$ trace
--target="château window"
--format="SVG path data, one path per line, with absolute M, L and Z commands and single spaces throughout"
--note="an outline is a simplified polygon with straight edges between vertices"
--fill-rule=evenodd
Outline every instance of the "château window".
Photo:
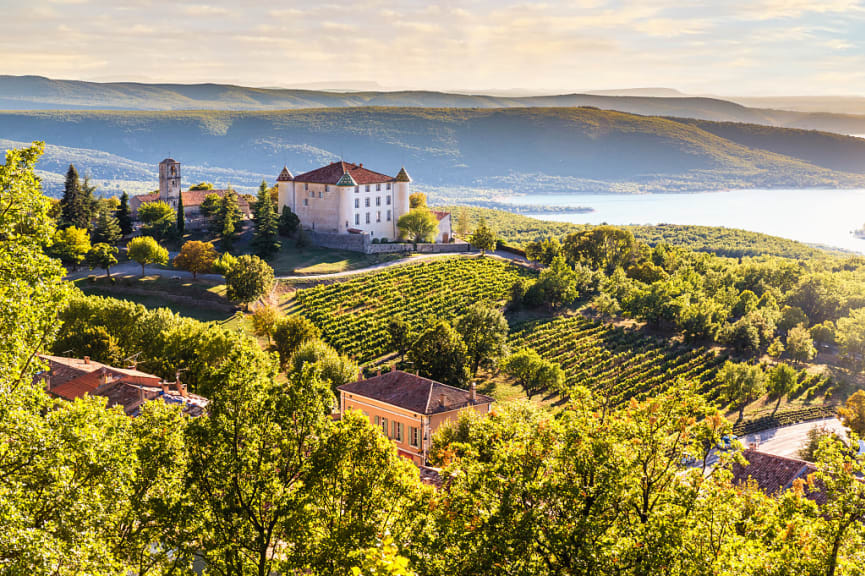
M 329 185 L 326 185 L 325 188 L 325 192 L 328 192 L 329 190 Z
M 355 216 L 355 225 L 359 225 L 360 223 L 360 216 L 361 215 L 357 214 Z
M 409 426 L 409 444 L 414 447 L 420 447 L 420 432 L 418 428 L 413 426 Z
M 386 205 L 391 205 L 391 196 L 389 195 L 387 196 L 386 197 Z
M 391 184 L 389 183 L 386 184 L 386 189 L 389 190 L 391 190 Z
M 387 210 L 387 221 L 391 221 L 391 210 Z
M 382 197 L 378 196 L 376 198 L 376 206 L 380 206 L 381 204 L 381 198 Z
M 304 183 L 304 189 L 305 191 L 308 190 L 309 183 L 308 185 L 308 183 Z
M 368 212 L 367 211 L 365 221 L 366 219 L 366 224 L 369 224 L 370 222 L 370 218 L 371 214 Z
M 366 198 L 365 199 L 365 207 L 370 207 L 370 198 L 368 197 Z
M 355 189 L 355 193 L 359 193 L 359 186 L 356 186 Z
M 311 197 L 311 198 L 315 196 L 315 192 L 314 191 L 310 191 L 309 193 L 309 197 Z
M 304 199 L 304 206 L 308 206 L 308 199 Z
M 318 193 L 318 197 L 321 198 L 322 198 L 322 191 L 319 191 Z
M 370 185 L 366 185 L 365 187 L 365 191 L 368 192 L 370 191 Z
M 404 425 L 403 423 L 394 421 L 392 424 L 392 428 L 393 434 L 392 438 L 396 441 L 401 442 L 403 437 Z
M 381 423 L 382 431 L 385 436 L 389 436 L 389 431 L 388 420 L 385 418 L 381 418 Z
M 377 211 L 376 216 L 376 222 L 381 222 L 381 211 Z
M 375 417 L 375 426 L 378 427 L 380 426 L 380 418 L 377 414 Z
M 381 184 L 376 184 L 376 191 L 380 191 L 381 189 Z
M 356 198 L 354 203 L 354 207 L 357 208 L 361 207 L 360 206 L 360 202 L 359 198 Z

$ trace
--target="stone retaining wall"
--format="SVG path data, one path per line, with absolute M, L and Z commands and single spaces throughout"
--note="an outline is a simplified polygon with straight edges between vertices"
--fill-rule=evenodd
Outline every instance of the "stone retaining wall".
M 471 246 L 467 243 L 462 242 L 443 244 L 417 244 L 417 250 L 413 243 L 372 243 L 372 238 L 366 234 L 345 234 L 327 233 L 305 230 L 304 232 L 312 245 L 328 248 L 373 254 L 414 252 L 423 253 L 463 253 L 471 251 Z

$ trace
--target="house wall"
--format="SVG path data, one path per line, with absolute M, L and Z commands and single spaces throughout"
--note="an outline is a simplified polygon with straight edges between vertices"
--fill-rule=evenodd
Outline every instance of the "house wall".
M 315 231 L 341 233 L 339 222 L 340 200 L 340 188 L 334 185 L 327 185 L 323 184 L 294 182 L 294 200 L 296 204 L 295 212 L 298 216 L 304 229 L 309 229 Z
M 381 427 L 381 419 L 385 417 L 388 421 L 387 437 L 391 439 L 402 453 L 411 458 L 414 463 L 420 465 L 426 465 L 426 455 L 431 445 L 431 439 L 440 426 L 449 421 L 456 421 L 463 410 L 473 409 L 483 416 L 490 411 L 491 403 L 483 403 L 429 416 L 409 411 L 380 401 L 355 394 L 340 392 L 341 413 L 351 409 L 362 411 L 375 427 L 377 416 L 379 420 L 379 429 L 383 431 Z M 410 445 L 410 426 L 418 427 L 422 436 L 420 447 L 414 447 Z M 403 423 L 403 437 L 400 442 L 393 438 L 393 430 L 392 425 L 394 421 Z
M 436 241 L 438 243 L 448 243 L 453 237 L 452 226 L 451 221 L 452 223 L 451 215 L 449 214 L 438 222 L 439 226 Z

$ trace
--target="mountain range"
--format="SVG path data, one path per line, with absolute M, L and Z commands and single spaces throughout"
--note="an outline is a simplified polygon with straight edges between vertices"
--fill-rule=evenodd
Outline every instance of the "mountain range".
M 156 187 L 156 164 L 169 154 L 183 163 L 185 185 L 205 180 L 252 189 L 264 178 L 272 182 L 284 164 L 297 173 L 340 159 L 365 163 L 373 170 L 394 174 L 405 165 L 418 184 L 452 201 L 467 196 L 466 189 L 474 189 L 473 198 L 510 192 L 525 193 L 569 191 L 618 192 L 687 191 L 735 188 L 865 187 L 865 140 L 834 134 L 757 125 L 637 115 L 588 107 L 484 108 L 341 107 L 282 111 L 10 111 L 0 113 L 0 146 L 9 147 L 39 139 L 50 145 L 40 167 L 48 192 L 58 194 L 63 173 L 70 161 L 97 181 L 105 193 L 148 191 Z

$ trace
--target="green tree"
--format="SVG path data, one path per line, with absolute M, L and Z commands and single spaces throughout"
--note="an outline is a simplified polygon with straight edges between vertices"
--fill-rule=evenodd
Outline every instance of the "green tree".
M 776 359 L 780 358 L 784 354 L 785 348 L 780 338 L 775 338 L 768 348 L 767 353 L 771 358 Z
M 168 251 L 164 248 L 153 238 L 149 236 L 140 236 L 132 239 L 126 246 L 128 258 L 138 263 L 142 268 L 142 277 L 145 273 L 145 265 L 150 264 L 167 264 L 168 260 Z
M 57 230 L 54 235 L 53 244 L 51 248 L 51 253 L 66 264 L 70 265 L 74 268 L 83 261 L 86 255 L 91 249 L 90 237 L 87 229 L 70 226 L 63 229 Z
M 213 188 L 213 184 L 209 182 L 201 182 L 197 184 L 190 187 L 190 190 L 200 191 L 201 190 L 212 190 Z
M 262 180 L 255 205 L 254 218 L 255 231 L 252 242 L 253 249 L 261 258 L 268 259 L 277 253 L 281 245 L 278 238 L 279 234 L 279 224 L 271 194 L 266 182 Z
M 632 232 L 625 229 L 602 225 L 583 231 L 571 233 L 566 237 L 562 248 L 569 262 L 586 264 L 595 270 L 603 270 L 609 273 L 619 267 L 626 267 L 631 261 L 636 251 L 636 242 Z
M 427 198 L 425 193 L 419 192 L 411 193 L 409 197 L 410 203 L 410 210 L 413 210 L 417 208 L 427 208 Z
M 210 221 L 209 225 L 213 226 L 214 224 L 213 219 L 218 215 L 222 202 L 222 200 L 218 194 L 214 193 L 211 193 L 206 195 L 200 206 L 200 214 Z M 211 227 L 211 232 L 215 234 L 219 234 L 219 226 L 215 227 Z
M 220 255 L 213 263 L 213 271 L 218 274 L 225 276 L 228 272 L 237 262 L 237 257 L 227 252 Z
M 257 256 L 243 255 L 237 258 L 237 262 L 225 273 L 226 289 L 226 295 L 230 300 L 247 305 L 270 292 L 274 284 L 274 275 L 271 267 Z
M 487 224 L 485 219 L 482 218 L 469 238 L 469 242 L 472 246 L 481 251 L 482 255 L 486 252 L 495 250 L 496 246 L 496 238 L 495 234 Z
M 93 216 L 94 205 L 92 197 L 88 197 L 88 190 L 83 189 L 76 167 L 70 164 L 66 176 L 63 195 L 60 202 L 61 212 L 61 227 L 75 226 L 89 231 Z
M 291 237 L 298 231 L 300 224 L 299 217 L 287 205 L 283 205 L 281 214 L 278 225 L 279 235 L 286 237 Z
M 121 196 L 119 208 L 116 213 L 116 217 L 122 234 L 122 236 L 127 236 L 132 233 L 133 228 L 131 211 L 129 205 L 129 195 L 124 191 Z
M 769 396 L 777 398 L 775 410 L 777 410 L 782 398 L 795 390 L 798 382 L 798 373 L 791 367 L 784 363 L 779 363 L 768 372 L 767 379 Z
M 490 366 L 507 352 L 507 339 L 509 331 L 508 323 L 501 311 L 496 308 L 480 303 L 474 303 L 467 308 L 465 313 L 459 318 L 455 326 L 466 346 L 469 360 L 473 375 L 477 373 L 481 365 Z
M 457 236 L 464 239 L 467 237 L 470 231 L 471 223 L 470 217 L 466 208 L 464 206 L 460 208 L 456 218 L 456 226 L 455 231 Z
M 309 371 L 291 376 L 287 385 L 275 381 L 275 368 L 251 347 L 237 350 L 228 361 L 210 371 L 204 387 L 210 391 L 211 405 L 208 417 L 192 419 L 188 426 L 190 497 L 198 513 L 207 519 L 197 537 L 198 551 L 210 570 L 220 574 L 253 574 L 264 576 L 271 574 L 300 572 L 310 550 L 292 544 L 314 527 L 315 515 L 309 512 L 310 496 L 306 480 L 310 474 L 311 455 L 326 438 L 334 399 L 329 387 Z
M 175 226 L 178 238 L 183 238 L 185 231 L 185 212 L 183 204 L 183 196 L 182 191 L 179 195 L 178 200 L 176 214 L 176 219 Z
M 542 241 L 534 241 L 527 244 L 525 248 L 527 259 L 538 262 L 545 266 L 549 266 L 553 259 L 562 252 L 562 248 L 561 244 L 557 238 L 549 238 Z
M 838 415 L 845 427 L 855 433 L 860 437 L 865 437 L 865 391 L 858 390 L 848 398 L 844 405 L 837 409 Z
M 404 358 L 406 353 L 412 342 L 412 338 L 411 327 L 407 321 L 400 315 L 393 315 L 388 321 L 386 330 L 388 334 L 390 345 L 393 350 L 399 353 L 400 357 Z
M 173 267 L 193 273 L 193 279 L 197 279 L 197 273 L 210 273 L 217 258 L 217 253 L 211 242 L 192 241 L 188 241 L 183 244 L 178 255 L 174 258 Z
M 570 267 L 565 260 L 564 256 L 560 254 L 554 258 L 549 267 L 542 271 L 538 279 L 529 289 L 526 295 L 526 301 L 535 306 L 544 304 L 555 308 L 573 303 L 579 296 L 579 285 L 587 285 L 590 281 L 585 270 L 581 266 L 580 273 Z
M 253 328 L 254 334 L 259 337 L 266 337 L 269 345 L 270 344 L 277 325 L 281 317 L 281 313 L 278 307 L 270 304 L 266 304 L 256 307 L 252 314 Z
M 220 202 L 219 209 L 215 216 L 211 219 L 211 224 L 210 229 L 213 234 L 221 238 L 223 251 L 229 252 L 233 246 L 234 241 L 238 231 L 237 228 L 240 223 L 242 216 L 238 204 L 238 198 L 237 193 L 229 187 L 226 191 Z
M 509 356 L 503 361 L 502 370 L 516 381 L 523 389 L 530 400 L 536 394 L 546 390 L 550 390 L 562 394 L 565 381 L 565 375 L 559 364 L 550 362 L 544 359 L 534 349 L 520 349 Z
M 397 225 L 401 235 L 411 242 L 416 243 L 433 242 L 438 231 L 438 221 L 435 215 L 428 209 L 424 207 L 418 207 L 399 217 Z
M 792 359 L 798 362 L 806 362 L 814 358 L 817 352 L 810 335 L 809 331 L 801 324 L 799 324 L 790 329 L 787 334 L 786 346 L 785 347 L 787 352 Z
M 469 363 L 467 347 L 457 331 L 446 320 L 439 320 L 433 322 L 422 332 L 409 349 L 408 356 L 416 369 L 423 375 L 431 379 L 454 386 L 465 387 L 469 378 Z
M 865 308 L 860 308 L 852 311 L 848 317 L 838 319 L 836 335 L 842 357 L 857 371 L 861 371 L 865 365 Z
M 302 342 L 291 357 L 292 368 L 296 372 L 301 372 L 305 369 L 311 369 L 324 381 L 329 383 L 335 394 L 337 387 L 352 381 L 356 380 L 360 369 L 358 365 L 344 355 L 340 355 L 337 351 L 321 340 L 315 339 Z
M 173 236 L 176 231 L 176 216 L 175 211 L 168 203 L 159 201 L 145 203 L 141 205 L 138 210 L 138 218 L 142 222 L 141 231 L 142 235 L 151 237 L 158 241 L 163 241 Z
M 739 418 L 741 419 L 745 406 L 758 398 L 765 392 L 764 373 L 760 366 L 727 361 L 718 373 L 716 378 L 721 387 L 722 397 L 733 405 L 740 407 Z
M 304 317 L 300 316 L 285 316 L 277 321 L 274 331 L 274 345 L 280 359 L 280 363 L 283 368 L 287 366 L 292 357 L 303 344 L 309 341 L 316 340 L 320 337 L 320 332 L 316 326 L 310 321 Z
M 93 231 L 92 240 L 94 244 L 103 243 L 113 245 L 117 244 L 123 236 L 118 220 L 107 210 L 104 209 L 99 212 L 95 226 Z
M 103 268 L 106 272 L 106 276 L 111 277 L 110 271 L 110 267 L 117 264 L 118 247 L 103 243 L 96 243 L 86 255 L 86 261 L 90 269 L 99 268 Z

